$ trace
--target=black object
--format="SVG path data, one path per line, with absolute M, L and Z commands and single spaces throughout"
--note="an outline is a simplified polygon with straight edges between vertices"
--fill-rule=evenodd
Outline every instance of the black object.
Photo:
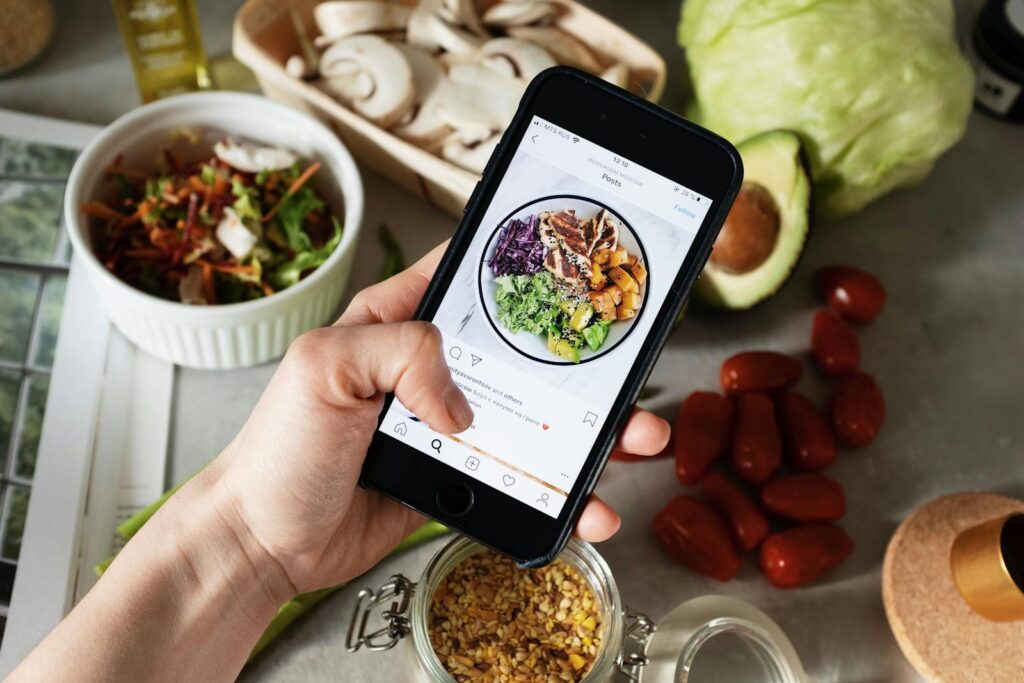
M 539 74 L 526 90 L 517 112 L 488 163 L 415 316 L 419 320 L 432 320 L 480 228 L 485 214 L 534 117 L 541 118 L 714 201 L 676 272 L 657 273 L 668 283 L 663 304 L 646 314 L 655 318 L 635 358 L 622 358 L 629 371 L 606 417 L 591 423 L 598 433 L 557 519 L 471 477 L 467 472 L 429 456 L 378 428 L 363 466 L 360 484 L 385 494 L 514 559 L 521 567 L 539 567 L 552 561 L 562 551 L 610 455 L 613 445 L 660 353 L 689 292 L 707 260 L 713 244 L 739 190 L 742 179 L 742 162 L 736 149 L 723 138 L 577 68 L 554 67 Z M 457 481 L 473 492 L 472 512 L 457 517 L 446 510 L 455 508 L 450 488 Z M 382 421 L 395 397 L 387 395 L 381 414 Z
M 441 512 L 452 517 L 459 517 L 469 512 L 473 505 L 475 497 L 472 488 L 464 482 L 456 481 L 451 481 L 442 485 L 436 496 L 436 503 Z
M 973 59 L 977 78 L 976 83 L 975 102 L 980 109 L 995 116 L 1024 123 L 1024 0 L 989 0 L 979 14 L 972 36 Z

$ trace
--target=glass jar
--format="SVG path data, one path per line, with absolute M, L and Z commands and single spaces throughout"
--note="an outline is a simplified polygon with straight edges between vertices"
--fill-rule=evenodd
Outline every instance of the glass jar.
M 703 596 L 677 606 L 657 628 L 650 618 L 625 608 L 609 566 L 590 544 L 571 539 L 559 559 L 573 566 L 585 577 L 600 605 L 602 646 L 589 673 L 583 680 L 589 683 L 610 681 L 618 673 L 627 680 L 654 683 L 708 683 L 728 680 L 732 683 L 805 683 L 807 679 L 789 639 L 763 612 L 745 602 L 725 596 Z M 429 562 L 417 584 L 400 574 L 376 590 L 364 589 L 358 595 L 346 639 L 349 652 L 365 647 L 372 651 L 391 650 L 403 639 L 416 680 L 426 683 L 455 683 L 433 651 L 428 632 L 430 601 L 444 577 L 465 559 L 485 548 L 471 540 L 460 536 L 441 548 Z M 376 628 L 369 623 L 377 610 L 384 623 Z

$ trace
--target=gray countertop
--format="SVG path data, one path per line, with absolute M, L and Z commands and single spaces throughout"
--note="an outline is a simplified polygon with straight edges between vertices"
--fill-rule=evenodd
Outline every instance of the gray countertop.
M 815 681 L 906 681 L 918 679 L 900 653 L 886 623 L 880 595 L 881 564 L 886 544 L 897 524 L 918 505 L 944 493 L 980 489 L 1024 497 L 1024 422 L 1019 417 L 1024 373 L 1019 343 L 1024 285 L 1024 130 L 974 113 L 966 139 L 945 156 L 922 185 L 890 195 L 857 215 L 817 227 L 791 283 L 768 303 L 742 315 L 692 314 L 672 337 L 648 385 L 658 391 L 645 405 L 667 417 L 691 390 L 717 387 L 718 365 L 730 352 L 764 347 L 806 355 L 811 317 L 817 306 L 810 282 L 814 269 L 830 261 L 865 265 L 884 279 L 891 297 L 882 318 L 862 331 L 863 367 L 877 375 L 886 394 L 889 415 L 879 439 L 867 449 L 844 452 L 830 473 L 845 484 L 850 512 L 843 524 L 857 544 L 857 552 L 838 572 L 813 587 L 785 592 L 770 588 L 749 560 L 736 580 L 724 585 L 694 575 L 671 562 L 650 533 L 650 520 L 663 503 L 681 491 L 669 461 L 609 465 L 598 491 L 624 515 L 622 531 L 599 549 L 612 567 L 626 604 L 657 619 L 682 600 L 709 593 L 725 593 L 749 600 L 768 612 L 788 633 Z M 108 3 L 58 1 L 61 28 L 54 46 L 42 62 L 16 78 L 0 82 L 0 106 L 103 124 L 138 103 L 134 85 Z M 346 654 L 342 640 L 356 589 L 348 588 L 328 599 L 274 642 L 242 675 L 249 680 L 399 681 L 409 679 L 406 656 L 399 652 Z M 178 370 L 168 481 L 174 483 L 195 471 L 229 441 L 248 414 L 274 368 L 267 366 L 229 373 Z M 372 232 L 382 222 L 392 227 L 412 260 L 452 233 L 455 221 L 371 173 L 366 173 L 367 214 L 351 290 L 372 282 L 383 256 Z M 675 44 L 676 3 L 671 0 L 590 3 L 659 48 L 671 66 L 665 105 L 679 109 L 682 52 Z M 207 49 L 213 55 L 227 51 L 235 2 L 202 2 L 201 7 Z M 439 542 L 383 563 L 356 583 L 375 587 L 396 571 L 416 578 Z M 822 401 L 828 388 L 810 375 L 800 388 Z

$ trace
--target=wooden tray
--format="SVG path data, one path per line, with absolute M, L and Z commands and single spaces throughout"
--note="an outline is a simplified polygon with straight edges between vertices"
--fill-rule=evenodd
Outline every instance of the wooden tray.
M 458 218 L 479 177 L 403 140 L 370 122 L 313 86 L 287 74 L 283 66 L 288 57 L 301 52 L 290 14 L 292 7 L 296 10 L 311 38 L 318 34 L 313 19 L 313 9 L 319 0 L 248 0 L 236 16 L 233 35 L 233 54 L 254 72 L 262 90 L 269 97 L 315 116 L 333 129 L 361 163 L 392 179 L 396 183 Z M 658 53 L 647 44 L 607 19 L 572 0 L 553 0 L 564 7 L 554 25 L 574 35 L 588 46 L 605 67 L 620 62 L 629 66 L 632 91 L 656 102 L 665 86 L 665 63 Z

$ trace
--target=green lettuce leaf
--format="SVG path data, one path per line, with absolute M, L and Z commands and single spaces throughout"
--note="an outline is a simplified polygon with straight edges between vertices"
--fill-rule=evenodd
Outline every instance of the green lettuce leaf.
M 261 212 L 257 188 L 248 186 L 236 179 L 232 181 L 232 193 L 236 198 L 232 207 L 238 215 L 243 221 L 249 220 L 258 222 L 262 220 L 262 210 Z
M 304 186 L 292 194 L 285 196 L 277 210 L 277 217 L 285 234 L 289 247 L 296 252 L 305 252 L 313 247 L 309 236 L 303 228 L 307 217 L 311 212 L 318 211 L 324 207 L 324 201 L 318 197 L 312 188 Z
M 973 100 L 973 73 L 955 41 L 951 0 L 685 0 L 678 40 L 686 49 L 698 103 L 691 116 L 735 143 L 772 129 L 794 129 L 807 143 L 820 212 L 836 216 L 854 211 L 891 190 L 924 179 L 937 157 L 962 138 Z
M 495 293 L 499 322 L 513 333 L 523 330 L 540 335 L 546 335 L 549 328 L 556 325 L 561 312 L 558 305 L 562 297 L 554 288 L 553 277 L 548 271 L 531 275 L 507 275 L 495 278 L 498 288 Z
M 334 234 L 322 247 L 308 250 L 297 253 L 295 257 L 277 266 L 269 276 L 269 281 L 274 288 L 280 290 L 288 287 L 298 282 L 303 272 L 316 268 L 324 263 L 338 245 L 342 236 L 342 228 L 337 219 L 332 217 L 334 228 Z

